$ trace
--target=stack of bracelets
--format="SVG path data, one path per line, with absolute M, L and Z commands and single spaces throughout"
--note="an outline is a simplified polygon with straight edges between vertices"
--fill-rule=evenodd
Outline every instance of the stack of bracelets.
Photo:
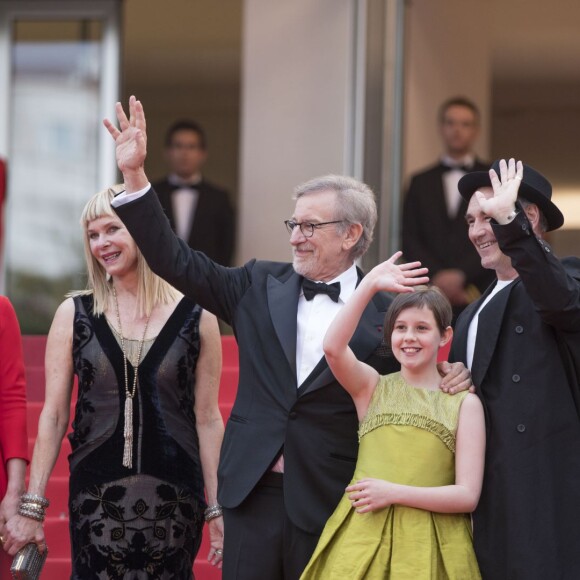
M 21 496 L 18 512 L 19 515 L 41 522 L 45 521 L 46 511 L 50 504 L 49 500 L 39 495 L 28 493 L 26 493 Z
M 209 506 L 205 509 L 204 514 L 204 518 L 206 522 L 208 522 L 213 519 L 222 516 L 223 513 L 222 508 L 219 504 L 214 504 L 216 505 Z

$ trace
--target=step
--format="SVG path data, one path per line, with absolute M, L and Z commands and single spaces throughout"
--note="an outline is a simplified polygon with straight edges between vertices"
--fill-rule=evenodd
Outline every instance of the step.
M 70 554 L 65 558 L 55 558 L 50 551 L 41 575 L 41 580 L 65 580 L 70 578 L 71 572 Z M 196 580 L 201 580 L 200 578 L 196 578 Z
M 50 500 L 51 504 L 47 511 L 47 515 L 59 519 L 68 518 L 68 506 L 69 484 L 69 476 L 68 475 L 52 476 L 50 477 L 47 485 L 45 495 Z
M 68 517 L 55 517 L 51 515 L 46 517 L 44 524 L 44 529 L 46 542 L 49 549 L 49 558 L 63 558 L 70 559 L 70 545 L 69 524 Z
M 24 335 L 22 338 L 24 361 L 26 367 L 43 366 L 45 361 L 46 335 Z
M 58 456 L 52 474 L 56 476 L 68 476 L 69 471 L 68 456 L 70 454 L 71 450 L 70 444 L 66 436 L 61 443 L 59 455 Z M 29 458 L 32 458 L 35 441 L 35 437 L 29 437 L 28 442 L 28 448 Z
M 239 367 L 239 359 L 238 361 L 239 353 L 238 346 L 235 337 L 231 335 L 225 335 L 221 337 L 222 349 L 223 367 L 230 366 Z

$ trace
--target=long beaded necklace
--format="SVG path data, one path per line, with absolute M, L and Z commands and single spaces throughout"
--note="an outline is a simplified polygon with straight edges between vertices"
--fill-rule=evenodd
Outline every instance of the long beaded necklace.
M 140 363 L 142 350 L 151 314 L 151 312 L 147 318 L 141 339 L 138 346 L 137 360 L 134 366 L 134 375 L 132 389 L 129 391 L 128 370 L 128 358 L 126 353 L 125 344 L 121 322 L 117 294 L 113 284 L 112 289 L 115 305 L 117 322 L 119 329 L 120 339 L 123 356 L 124 369 L 125 389 L 124 424 L 124 438 L 123 467 L 132 468 L 133 443 L 133 398 L 135 397 L 138 381 L 138 368 Z

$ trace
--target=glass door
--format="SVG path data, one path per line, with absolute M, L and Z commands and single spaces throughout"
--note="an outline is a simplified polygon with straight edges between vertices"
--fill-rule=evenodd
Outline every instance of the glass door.
M 0 282 L 16 308 L 23 332 L 30 334 L 47 332 L 55 310 L 68 290 L 85 287 L 84 263 L 79 215 L 85 202 L 94 192 L 115 182 L 116 174 L 112 141 L 102 126 L 101 118 L 114 115 L 114 102 L 118 100 L 119 56 L 119 2 L 25 2 L 3 2 L 0 6 L 0 54 L 6 55 L 0 65 L 0 102 L 4 103 L 0 112 L 0 154 L 7 166 L 7 180 L 4 213 L 4 247 Z

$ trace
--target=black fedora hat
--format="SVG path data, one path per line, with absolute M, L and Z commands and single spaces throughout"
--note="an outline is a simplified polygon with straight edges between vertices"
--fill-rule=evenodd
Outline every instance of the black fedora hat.
M 519 188 L 518 195 L 531 202 L 537 205 L 544 215 L 548 224 L 548 231 L 555 230 L 561 227 L 564 223 L 564 219 L 563 215 L 556 205 L 551 201 L 552 193 L 552 188 L 550 182 L 541 174 L 530 166 L 524 164 L 522 181 Z M 459 191 L 463 198 L 469 202 L 474 192 L 478 189 L 486 186 L 491 187 L 491 182 L 488 171 L 479 171 L 469 173 L 463 176 L 459 181 L 458 185 Z M 495 160 L 490 168 L 495 170 L 498 176 L 500 175 L 499 164 L 499 160 Z

